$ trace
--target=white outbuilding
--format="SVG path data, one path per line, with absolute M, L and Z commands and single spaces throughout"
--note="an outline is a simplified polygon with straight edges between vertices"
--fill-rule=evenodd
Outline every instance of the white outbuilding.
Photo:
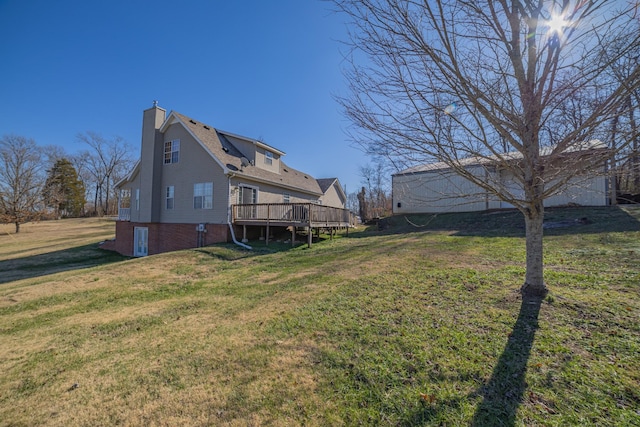
M 415 166 L 392 175 L 393 214 L 400 214 L 462 212 L 480 211 L 514 207 L 510 203 L 503 201 L 455 171 L 447 163 L 440 162 Z M 572 177 L 562 190 L 545 199 L 544 207 L 563 206 L 605 206 L 610 204 L 612 190 L 607 171 L 608 160 L 603 155 L 604 144 L 598 141 L 589 141 L 573 152 L 579 151 L 581 156 L 597 154 L 602 161 L 598 161 L 596 166 Z M 482 157 L 462 159 L 458 162 L 459 166 L 474 176 L 486 182 L 491 182 L 494 187 L 502 188 L 519 200 L 525 196 L 521 184 L 515 179 L 511 168 L 505 166 L 504 159 L 515 162 L 522 158 L 519 153 L 503 155 L 500 163 L 491 157 Z M 556 173 L 562 173 L 560 167 Z

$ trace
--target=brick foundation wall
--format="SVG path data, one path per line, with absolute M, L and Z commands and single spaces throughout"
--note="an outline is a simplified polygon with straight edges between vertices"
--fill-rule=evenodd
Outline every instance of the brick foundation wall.
M 101 245 L 103 249 L 113 250 L 125 256 L 133 256 L 134 232 L 135 227 L 148 227 L 148 255 L 184 249 L 199 247 L 199 233 L 196 229 L 198 224 L 149 223 L 138 223 L 126 221 L 116 221 L 116 241 L 108 241 Z M 202 233 L 201 246 L 229 241 L 229 234 L 228 225 L 218 224 L 205 224 L 206 233 Z

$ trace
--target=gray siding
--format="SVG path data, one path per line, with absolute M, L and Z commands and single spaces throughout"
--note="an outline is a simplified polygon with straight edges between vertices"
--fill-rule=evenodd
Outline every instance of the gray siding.
M 210 223 L 221 224 L 227 222 L 228 195 L 228 181 L 222 168 L 192 136 L 180 125 L 171 125 L 164 134 L 164 141 L 180 139 L 180 157 L 178 163 L 162 164 L 161 185 L 160 222 L 175 223 Z M 213 182 L 213 209 L 194 209 L 194 183 Z M 166 209 L 166 186 L 174 186 L 174 209 Z
M 346 201 L 339 195 L 341 194 L 337 187 L 337 182 L 329 187 L 321 198 L 322 205 L 341 208 L 345 208 Z
M 258 189 L 257 203 L 284 203 L 284 194 L 286 193 L 290 195 L 289 203 L 315 203 L 318 201 L 318 197 L 300 192 L 290 190 L 260 182 L 253 181 L 249 179 L 236 177 L 231 180 L 232 191 L 231 204 L 239 204 L 238 195 L 238 186 L 250 186 Z
M 140 189 L 140 205 L 142 205 L 142 198 L 143 196 L 141 188 L 141 180 L 140 173 L 136 173 L 132 178 L 131 182 L 126 184 L 123 188 L 127 188 L 131 190 L 131 199 L 130 216 L 130 220 L 134 222 L 143 222 L 141 218 L 141 214 L 140 207 L 136 208 L 135 195 L 136 197 L 136 189 Z

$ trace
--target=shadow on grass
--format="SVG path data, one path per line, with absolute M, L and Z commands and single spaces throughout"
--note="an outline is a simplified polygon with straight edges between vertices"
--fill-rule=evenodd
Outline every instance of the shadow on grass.
M 377 227 L 371 226 L 361 237 L 374 233 L 397 234 L 426 231 L 453 231 L 455 236 L 506 237 L 524 237 L 525 233 L 524 217 L 518 210 L 498 210 L 485 212 L 397 215 L 380 220 Z M 640 207 L 632 206 L 608 206 L 606 207 L 579 207 L 549 208 L 545 209 L 545 227 L 544 234 L 548 236 L 556 235 L 587 234 L 609 232 L 640 231 Z
M 290 233 L 287 238 L 271 238 L 268 244 L 265 240 L 251 240 L 247 243 L 251 248 L 250 250 L 241 247 L 233 243 L 218 243 L 198 248 L 192 250 L 221 260 L 230 261 L 238 259 L 283 252 L 299 249 L 305 250 L 308 249 L 307 235 L 297 234 L 295 242 L 292 246 L 290 238 Z M 332 237 L 326 234 L 322 234 L 318 236 L 314 234 L 312 240 L 312 246 L 318 244 L 335 239 L 344 237 L 344 233 L 341 237 L 336 234 Z
M 482 400 L 477 407 L 470 425 L 474 427 L 499 426 L 516 426 L 516 417 L 518 408 L 525 398 L 525 391 L 527 387 L 525 380 L 527 366 L 538 325 L 538 316 L 543 299 L 536 297 L 525 297 L 522 301 L 519 314 L 512 331 L 488 382 L 467 397 L 474 399 L 481 395 Z M 440 412 L 460 405 L 461 399 L 439 402 L 434 405 L 425 404 L 422 409 L 413 413 L 400 424 L 404 426 L 422 425 L 437 418 Z
M 484 398 L 477 408 L 471 426 L 511 426 L 515 425 L 517 411 L 524 398 L 524 394 L 527 386 L 525 379 L 528 361 L 538 325 L 538 317 L 542 301 L 540 297 L 525 297 L 522 302 L 519 314 L 511 334 L 488 383 L 481 387 L 478 393 Z
M 99 249 L 97 243 L 77 247 L 14 259 L 0 261 L 0 284 L 6 283 L 18 280 L 33 278 L 56 273 L 108 264 L 118 262 L 129 259 L 114 252 Z

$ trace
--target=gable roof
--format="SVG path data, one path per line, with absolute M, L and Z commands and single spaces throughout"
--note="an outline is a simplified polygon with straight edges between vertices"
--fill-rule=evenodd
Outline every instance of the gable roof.
M 139 172 L 141 160 L 139 159 L 138 159 L 129 173 L 114 184 L 115 188 L 118 188 L 123 184 L 132 180 L 135 175 Z
M 290 167 L 281 160 L 280 174 L 251 165 L 243 166 L 242 161 L 244 154 L 232 143 L 231 139 L 242 139 L 281 155 L 286 153 L 258 140 L 222 131 L 186 116 L 172 111 L 160 129 L 163 133 L 170 125 L 179 123 L 192 135 L 223 169 L 225 173 L 240 177 L 318 196 L 323 194 L 318 182 L 310 175 Z
M 329 188 L 335 184 L 336 184 L 336 186 L 339 190 L 340 194 L 346 199 L 346 194 L 339 181 L 338 178 L 321 178 L 317 180 L 323 194 L 326 193 Z
M 317 181 L 319 185 L 322 192 L 325 193 L 330 187 L 337 179 L 338 178 L 319 178 L 321 179 L 317 179 Z

